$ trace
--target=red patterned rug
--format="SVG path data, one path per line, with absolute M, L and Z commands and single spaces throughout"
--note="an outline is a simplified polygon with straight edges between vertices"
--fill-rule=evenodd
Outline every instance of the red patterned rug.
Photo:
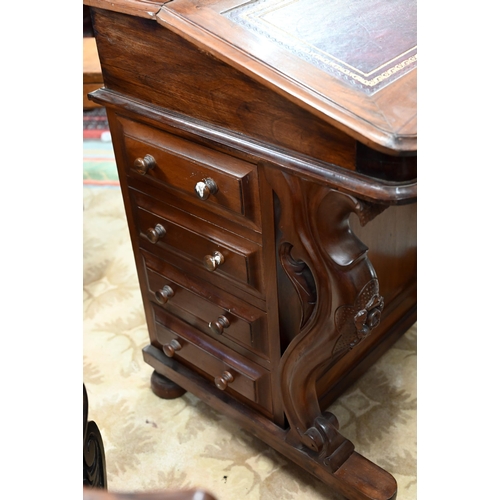
M 109 125 L 107 119 L 105 107 L 98 107 L 92 109 L 83 111 L 83 139 L 100 139 L 106 141 L 110 141 Z
M 119 187 L 119 181 L 109 127 L 106 115 L 105 108 L 100 107 L 83 112 L 83 182 L 86 187 L 109 187 L 114 188 Z

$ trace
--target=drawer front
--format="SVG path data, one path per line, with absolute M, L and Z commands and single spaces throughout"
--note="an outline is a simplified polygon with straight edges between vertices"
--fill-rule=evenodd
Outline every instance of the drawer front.
M 200 270 L 205 279 L 211 281 L 213 274 L 230 280 L 246 290 L 259 295 L 264 294 L 264 281 L 262 275 L 262 267 L 261 246 L 253 242 L 238 237 L 222 228 L 201 220 L 174 207 L 163 204 L 137 191 L 131 189 L 130 194 L 136 205 L 136 218 L 137 230 L 141 240 L 140 245 L 159 256 L 168 260 L 166 251 L 179 255 L 195 264 Z
M 222 342 L 242 354 L 264 365 L 268 363 L 268 346 L 266 314 L 258 309 L 213 286 L 207 286 L 172 266 L 155 258 L 146 252 L 142 252 L 145 266 L 147 283 L 150 301 L 154 302 L 177 317 L 216 340 Z
M 252 363 L 248 360 L 197 331 L 182 321 L 156 305 L 152 305 L 155 319 L 156 340 L 161 344 L 166 355 L 172 357 L 202 373 L 222 391 L 226 391 L 232 395 L 241 396 L 271 412 L 272 406 L 270 388 L 270 372 L 258 365 Z
M 127 159 L 127 174 L 133 179 L 147 179 L 180 191 L 189 196 L 193 202 L 201 205 L 210 210 L 228 211 L 251 220 L 260 227 L 260 208 L 256 165 L 249 163 L 185 140 L 167 133 L 120 117 L 122 125 Z

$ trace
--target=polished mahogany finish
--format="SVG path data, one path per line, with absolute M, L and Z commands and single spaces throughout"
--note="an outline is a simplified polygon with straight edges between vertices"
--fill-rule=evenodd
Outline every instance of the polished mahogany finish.
M 295 0 L 173 0 L 167 3 L 142 0 L 86 0 L 91 7 L 105 86 L 90 97 L 107 108 L 151 342 L 144 350 L 144 360 L 153 367 L 152 388 L 159 397 L 175 398 L 187 390 L 238 421 L 241 425 L 348 498 L 358 500 L 395 498 L 397 489 L 394 477 L 356 452 L 353 443 L 342 436 L 336 416 L 325 410 L 338 394 L 388 348 L 416 319 L 416 31 L 414 2 Z

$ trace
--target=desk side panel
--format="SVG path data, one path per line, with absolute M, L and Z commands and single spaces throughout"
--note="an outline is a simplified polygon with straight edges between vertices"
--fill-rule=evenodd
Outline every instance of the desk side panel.
M 380 294 L 384 299 L 385 304 L 379 325 L 367 338 L 335 364 L 327 368 L 316 384 L 321 406 L 325 408 L 354 381 L 363 373 L 385 352 L 392 346 L 394 342 L 414 324 L 417 318 L 417 203 L 395 207 L 390 207 L 362 228 L 358 219 L 353 215 L 350 220 L 353 231 L 368 248 L 368 256 L 377 274 L 380 288 Z

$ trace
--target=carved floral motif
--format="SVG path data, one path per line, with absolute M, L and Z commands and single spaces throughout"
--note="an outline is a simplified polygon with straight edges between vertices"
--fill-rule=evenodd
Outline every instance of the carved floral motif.
M 333 349 L 332 354 L 336 358 L 339 354 L 344 354 L 346 350 L 351 349 L 370 334 L 372 330 L 379 325 L 384 304 L 383 297 L 380 296 L 378 280 L 374 278 L 367 283 L 358 295 L 353 305 L 341 306 L 336 310 L 335 317 L 335 323 L 338 330 L 341 334 Z
M 366 306 L 355 315 L 354 322 L 359 335 L 363 338 L 367 336 L 371 331 L 371 330 L 379 325 L 382 311 L 384 304 L 384 300 L 379 294 L 375 294 Z

